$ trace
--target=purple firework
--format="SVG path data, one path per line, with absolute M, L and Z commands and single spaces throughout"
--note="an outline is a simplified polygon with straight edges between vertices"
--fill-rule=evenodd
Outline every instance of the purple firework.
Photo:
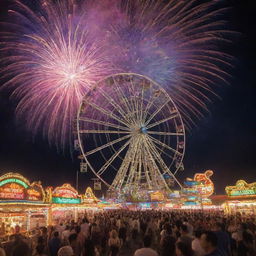
M 13 88 L 12 96 L 19 100 L 16 111 L 19 118 L 26 120 L 27 127 L 32 130 L 35 135 L 40 129 L 51 143 L 64 148 L 68 141 L 71 142 L 73 125 L 77 110 L 83 96 L 91 87 L 95 83 L 107 75 L 119 72 L 133 72 L 147 76 L 162 85 L 168 91 L 181 112 L 188 126 L 194 117 L 200 117 L 210 100 L 210 96 L 215 94 L 214 90 L 217 83 L 227 82 L 228 74 L 227 70 L 231 65 L 232 57 L 222 52 L 217 46 L 224 43 L 230 43 L 230 36 L 234 33 L 225 29 L 226 22 L 222 15 L 229 9 L 221 5 L 219 1 L 177 0 L 162 1 L 144 0 L 120 0 L 82 1 L 78 4 L 71 0 L 55 1 L 45 0 L 40 2 L 33 10 L 21 2 L 15 1 L 14 9 L 9 11 L 11 22 L 2 23 L 5 28 L 1 35 L 1 63 L 5 66 L 2 70 L 3 88 L 9 87 Z
M 215 95 L 217 84 L 223 84 L 228 82 L 229 76 L 229 71 L 232 66 L 232 57 L 221 49 L 220 45 L 222 46 L 230 44 L 235 32 L 227 29 L 227 22 L 224 18 L 224 14 L 228 12 L 230 8 L 222 4 L 221 1 L 176 0 L 165 1 L 141 0 L 131 0 L 124 3 L 121 1 L 115 1 L 115 9 L 119 10 L 120 19 L 109 20 L 105 23 L 111 24 L 111 31 L 108 40 L 111 51 L 117 53 L 111 58 L 114 65 L 125 72 L 132 72 L 144 75 L 159 83 L 168 91 L 181 112 L 187 126 L 193 122 L 194 118 L 200 118 L 207 109 L 207 102 Z M 113 6 L 113 1 L 109 1 Z
M 90 37 L 83 13 L 77 11 L 77 6 L 70 1 L 63 1 L 55 3 L 48 1 L 41 1 L 35 12 L 27 6 L 17 0 L 13 10 L 9 10 L 10 18 L 13 22 L 4 24 L 7 25 L 7 32 L 3 32 L 1 35 L 2 40 L 1 45 L 2 54 L 1 61 L 5 67 L 2 70 L 2 78 L 9 78 L 2 87 L 10 87 L 14 88 L 12 96 L 19 100 L 16 110 L 18 118 L 25 120 L 28 128 L 36 134 L 40 129 L 50 142 L 63 148 L 72 137 L 72 133 L 73 125 L 77 110 L 83 96 L 91 87 L 95 82 L 112 72 L 101 43 Z

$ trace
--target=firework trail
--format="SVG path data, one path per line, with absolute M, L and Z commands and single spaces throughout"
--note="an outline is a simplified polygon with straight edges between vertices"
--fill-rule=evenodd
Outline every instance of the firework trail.
M 188 127 L 198 118 L 202 117 L 212 96 L 216 96 L 216 90 L 219 84 L 229 83 L 229 72 L 232 67 L 232 58 L 229 54 L 225 54 L 219 46 L 229 45 L 236 32 L 227 30 L 227 22 L 224 18 L 225 14 L 231 9 L 225 6 L 219 1 L 207 1 L 189 0 L 185 1 L 177 0 L 166 1 L 140 0 L 131 0 L 122 5 L 123 1 L 115 1 L 115 9 L 120 10 L 121 19 L 110 20 L 106 23 L 112 24 L 110 35 L 108 38 L 111 51 L 117 53 L 111 58 L 114 65 L 125 72 L 132 72 L 144 75 L 159 83 L 168 91 L 181 112 L 187 126 Z
M 72 143 L 72 133 L 74 121 L 78 107 L 84 94 L 88 91 L 95 82 L 112 72 L 101 43 L 90 37 L 85 23 L 84 14 L 76 11 L 79 8 L 70 1 L 62 1 L 54 4 L 47 1 L 40 2 L 39 7 L 35 8 L 40 12 L 35 12 L 21 2 L 16 1 L 15 9 L 9 11 L 10 18 L 13 22 L 4 24 L 9 30 L 1 33 L 1 62 L 4 67 L 2 70 L 2 78 L 7 80 L 2 87 L 6 88 L 9 87 L 14 88 L 12 96 L 19 100 L 16 110 L 16 114 L 20 120 L 25 121 L 27 126 L 35 135 L 40 131 L 48 138 L 49 142 L 63 148 L 68 144 Z
M 19 99 L 19 103 L 17 107 L 17 115 L 22 118 L 26 117 L 27 126 L 36 133 L 41 129 L 50 141 L 63 147 L 71 137 L 72 125 L 80 101 L 85 92 L 95 83 L 106 75 L 119 72 L 132 72 L 147 76 L 162 85 L 168 91 L 181 112 L 187 126 L 196 118 L 200 117 L 207 108 L 207 104 L 215 93 L 217 85 L 228 82 L 228 71 L 232 64 L 232 58 L 217 47 L 230 43 L 233 32 L 226 29 L 226 22 L 222 14 L 229 10 L 218 1 L 178 0 L 163 1 L 143 0 L 131 0 L 123 1 L 119 0 L 83 1 L 84 5 L 77 5 L 70 1 L 46 1 L 41 1 L 36 13 L 20 2 L 16 1 L 15 10 L 10 12 L 13 21 L 7 24 L 6 32 L 2 34 L 1 49 L 3 53 L 0 61 L 5 67 L 2 71 L 2 78 L 7 80 L 2 87 L 14 87 L 13 96 Z

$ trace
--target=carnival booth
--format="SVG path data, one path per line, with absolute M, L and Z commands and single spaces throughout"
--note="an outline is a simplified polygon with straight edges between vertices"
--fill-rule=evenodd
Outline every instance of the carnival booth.
M 213 170 L 208 170 L 203 173 L 197 173 L 195 174 L 193 179 L 189 178 L 188 177 L 184 183 L 184 187 L 182 192 L 183 196 L 183 208 L 190 208 L 188 207 L 194 208 L 212 205 L 212 201 L 209 197 L 213 194 L 214 190 L 214 185 L 211 179 L 210 178 L 213 174 Z
M 69 184 L 63 184 L 63 185 L 55 188 L 49 187 L 46 189 L 48 197 L 48 201 L 52 204 L 51 209 L 51 218 L 52 216 L 51 222 L 52 224 L 56 224 L 62 222 L 71 220 L 75 220 L 76 221 L 78 217 L 78 209 L 82 202 L 81 197 L 78 193 L 76 189 L 75 189 Z
M 0 235 L 4 236 L 10 234 L 17 232 L 23 232 L 28 231 L 37 227 L 44 226 L 48 225 L 49 219 L 49 204 L 45 204 L 45 193 L 42 187 L 40 182 L 36 182 L 30 183 L 26 178 L 19 174 L 10 172 L 10 173 L 5 174 L 0 177 Z
M 97 211 L 102 209 L 101 204 L 100 205 L 101 200 L 98 199 L 94 194 L 91 187 L 87 187 L 85 194 L 82 195 L 82 206 L 86 211 L 88 215 L 88 212 L 92 212 Z
M 225 190 L 227 194 L 227 199 L 225 203 L 223 205 L 224 209 L 227 214 L 232 214 L 239 213 L 245 215 L 249 215 L 256 214 L 256 182 L 250 184 L 243 180 L 238 180 L 235 186 L 226 186 Z

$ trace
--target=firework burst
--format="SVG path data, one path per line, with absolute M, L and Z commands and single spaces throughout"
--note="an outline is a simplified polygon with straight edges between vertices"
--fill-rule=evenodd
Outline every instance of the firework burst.
M 217 85 L 229 82 L 229 72 L 232 67 L 232 57 L 222 51 L 224 45 L 230 44 L 235 32 L 227 29 L 227 22 L 224 18 L 231 8 L 222 5 L 221 1 L 206 1 L 190 0 L 186 1 L 174 0 L 169 1 L 137 0 L 132 0 L 123 4 L 123 1 L 115 1 L 115 9 L 119 9 L 122 19 L 111 21 L 111 37 L 108 37 L 110 46 L 116 54 L 112 59 L 114 65 L 126 72 L 132 72 L 144 75 L 149 77 L 163 86 L 170 94 L 181 112 L 188 127 L 196 118 L 200 118 L 207 109 L 207 105 L 211 100 L 212 96 L 216 96 Z
M 1 48 L 2 77 L 5 81 L 3 88 L 9 87 L 14 88 L 12 96 L 18 99 L 17 114 L 21 119 L 25 119 L 28 127 L 36 134 L 40 129 L 50 141 L 63 148 L 68 140 L 71 140 L 72 126 L 79 104 L 83 96 L 93 84 L 107 75 L 119 72 L 132 72 L 147 76 L 162 85 L 170 94 L 180 111 L 188 127 L 195 118 L 200 118 L 207 108 L 207 104 L 215 93 L 218 84 L 227 83 L 232 60 L 231 56 L 225 53 L 219 47 L 231 42 L 230 37 L 235 33 L 226 29 L 226 22 L 223 15 L 229 10 L 220 1 L 178 0 L 161 1 L 145 0 L 122 0 L 84 1 L 83 5 L 74 5 L 74 0 L 56 1 L 45 0 L 40 2 L 33 10 L 19 1 L 15 1 L 15 8 L 9 12 L 12 22 L 3 24 L 6 28 L 1 35 Z
M 44 136 L 48 137 L 49 142 L 64 148 L 68 141 L 72 143 L 72 133 L 73 125 L 77 110 L 83 96 L 91 87 L 95 82 L 112 72 L 101 44 L 97 39 L 92 39 L 88 32 L 83 14 L 76 12 L 76 6 L 70 2 L 66 1 L 54 3 L 43 1 L 37 8 L 38 12 L 32 11 L 29 7 L 18 1 L 16 1 L 15 9 L 8 11 L 13 23 L 6 23 L 9 32 L 3 32 L 1 36 L 2 54 L 1 62 L 5 67 L 2 69 L 3 79 L 7 79 L 3 86 L 4 88 L 9 87 L 14 88 L 12 96 L 19 100 L 16 110 L 18 118 L 26 122 L 28 128 L 35 134 L 39 131 L 43 132 Z

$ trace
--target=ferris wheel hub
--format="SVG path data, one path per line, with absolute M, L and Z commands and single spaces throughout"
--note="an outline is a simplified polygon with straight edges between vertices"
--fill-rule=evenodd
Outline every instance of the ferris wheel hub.
M 140 133 L 145 134 L 149 133 L 148 132 L 147 128 L 144 126 L 143 125 L 140 129 Z

